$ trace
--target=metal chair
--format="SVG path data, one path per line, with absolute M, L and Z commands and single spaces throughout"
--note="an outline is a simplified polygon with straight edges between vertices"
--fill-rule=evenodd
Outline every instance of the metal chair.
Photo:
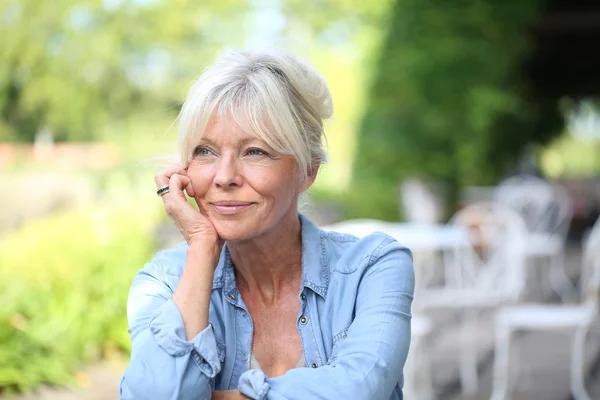
M 577 400 L 589 400 L 590 398 L 585 388 L 584 381 L 585 339 L 588 332 L 598 315 L 600 288 L 600 217 L 596 222 L 584 247 L 583 266 L 581 276 L 582 301 L 579 305 L 526 304 L 501 308 L 496 315 L 496 335 L 493 390 L 492 400 L 502 400 L 506 399 L 513 385 L 509 368 L 511 338 L 512 332 L 527 330 L 533 331 L 568 330 L 572 330 L 571 357 L 571 390 L 573 397 Z
M 565 191 L 560 186 L 552 184 L 536 176 L 523 174 L 510 177 L 501 182 L 494 192 L 494 201 L 510 206 L 519 213 L 525 222 L 529 231 L 526 247 L 529 265 L 541 261 L 542 284 L 547 285 L 564 300 L 572 298 L 575 290 L 564 269 L 564 249 L 573 211 L 571 199 Z
M 513 210 L 505 205 L 487 202 L 470 204 L 451 218 L 450 223 L 462 226 L 469 231 L 469 246 L 457 248 L 444 253 L 444 268 L 449 270 L 444 281 L 439 286 L 422 288 L 415 297 L 415 311 L 425 313 L 429 310 L 449 309 L 458 310 L 462 312 L 461 329 L 463 330 L 459 364 L 460 378 L 463 391 L 471 394 L 476 392 L 478 384 L 477 367 L 477 350 L 473 345 L 472 339 L 467 333 L 469 325 L 477 320 L 479 311 L 518 301 L 525 286 L 524 273 L 525 252 L 524 247 L 527 229 L 521 217 Z
M 434 193 L 428 185 L 419 179 L 410 179 L 403 181 L 400 187 L 401 209 L 406 221 L 423 224 L 433 224 L 438 222 L 441 218 L 442 208 Z
M 435 398 L 431 373 L 431 361 L 427 350 L 430 345 L 430 336 L 434 328 L 433 322 L 425 316 L 413 315 L 411 323 L 411 344 L 404 370 L 404 385 L 403 389 L 404 395 L 407 399 L 432 400 Z

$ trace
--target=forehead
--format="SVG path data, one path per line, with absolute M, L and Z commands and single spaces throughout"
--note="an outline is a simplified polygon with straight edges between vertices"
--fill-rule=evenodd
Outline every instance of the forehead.
M 272 147 L 278 142 L 272 133 L 272 130 L 267 128 L 262 120 L 258 122 L 256 119 L 250 117 L 243 112 L 233 112 L 233 109 L 228 112 L 213 112 L 206 122 L 204 129 L 197 133 L 193 141 L 195 143 L 205 142 L 239 144 L 254 141 L 259 141 Z
M 217 146 L 242 146 L 251 142 L 256 142 L 265 143 L 262 139 L 255 134 L 246 131 L 233 122 L 225 120 L 215 119 L 210 119 L 203 133 L 203 134 L 196 139 L 194 145 L 205 143 Z

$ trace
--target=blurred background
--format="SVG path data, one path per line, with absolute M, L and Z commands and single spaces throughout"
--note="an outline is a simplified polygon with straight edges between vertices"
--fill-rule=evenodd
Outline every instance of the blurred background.
M 1 0 L 0 5 L 0 183 L 4 189 L 0 198 L 0 396 L 24 399 L 118 399 L 118 386 L 130 349 L 125 306 L 130 281 L 155 252 L 183 240 L 169 222 L 156 195 L 153 174 L 176 159 L 177 126 L 175 120 L 188 88 L 223 47 L 276 46 L 285 48 L 310 61 L 327 79 L 335 102 L 334 118 L 326 124 L 329 157 L 308 197 L 303 211 L 326 229 L 346 230 L 361 236 L 373 230 L 385 230 L 413 249 L 418 282 L 410 359 L 406 369 L 407 398 L 430 399 L 490 398 L 493 388 L 500 400 L 505 380 L 515 399 L 600 398 L 600 333 L 595 315 L 599 252 L 593 247 L 600 204 L 600 4 L 595 0 L 508 0 L 493 2 L 478 0 L 228 0 L 199 2 L 188 0 Z M 512 331 L 510 345 L 497 339 Z

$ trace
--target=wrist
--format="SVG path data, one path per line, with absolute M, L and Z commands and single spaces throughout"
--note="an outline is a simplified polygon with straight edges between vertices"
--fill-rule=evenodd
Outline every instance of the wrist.
M 187 253 L 188 258 L 197 259 L 203 259 L 207 261 L 214 261 L 216 268 L 216 264 L 219 260 L 220 254 L 222 248 L 222 244 L 217 241 L 201 238 L 194 240 L 190 240 L 188 244 L 188 248 Z

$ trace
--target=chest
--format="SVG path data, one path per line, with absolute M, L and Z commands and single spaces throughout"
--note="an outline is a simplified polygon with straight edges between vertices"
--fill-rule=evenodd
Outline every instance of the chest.
M 338 346 L 344 342 L 345 337 L 344 333 L 354 318 L 354 301 L 351 288 L 339 284 L 333 274 L 327 298 L 304 286 L 299 297 L 297 288 L 290 290 L 292 295 L 280 304 L 280 308 L 264 308 L 239 292 L 236 297 L 225 295 L 221 297 L 216 290 L 214 301 L 211 306 L 211 323 L 214 327 L 216 340 L 222 353 L 222 371 L 217 375 L 215 388 L 222 389 L 236 388 L 241 375 L 249 370 L 251 357 L 253 354 L 261 369 L 269 376 L 273 377 L 297 367 L 303 353 L 305 365 L 311 368 L 317 368 L 335 360 Z
M 291 295 L 283 298 L 275 304 L 268 306 L 249 297 L 246 306 L 252 320 L 253 329 L 252 336 L 252 353 L 267 376 L 278 376 L 283 374 L 288 370 L 296 367 L 303 354 L 302 342 L 298 328 L 298 320 L 301 307 L 297 295 Z

